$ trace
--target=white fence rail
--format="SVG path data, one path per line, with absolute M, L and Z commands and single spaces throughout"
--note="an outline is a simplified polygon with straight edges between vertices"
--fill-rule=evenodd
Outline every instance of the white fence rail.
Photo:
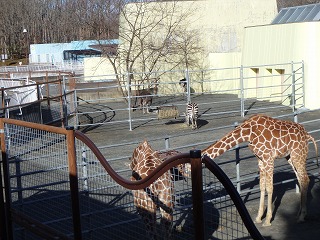
M 181 118 L 183 116 L 187 102 L 197 102 L 199 106 L 201 117 L 205 118 L 228 114 L 244 117 L 248 113 L 273 111 L 284 109 L 291 112 L 304 108 L 304 79 L 303 62 L 295 63 L 258 66 L 241 66 L 237 68 L 212 69 L 193 71 L 169 71 L 146 73 L 132 73 L 119 76 L 100 76 L 95 79 L 78 78 L 76 88 L 77 103 L 79 111 L 77 115 L 79 127 L 87 127 L 99 124 L 116 124 L 125 123 L 131 131 L 145 122 L 158 120 L 157 109 L 163 106 L 175 106 L 179 109 Z M 151 114 L 141 114 L 138 103 L 143 99 L 152 99 Z M 180 80 L 185 79 L 186 88 L 181 87 Z M 90 115 L 93 119 L 86 119 Z M 96 116 L 99 121 L 94 121 Z M 104 114 L 105 119 L 101 118 Z

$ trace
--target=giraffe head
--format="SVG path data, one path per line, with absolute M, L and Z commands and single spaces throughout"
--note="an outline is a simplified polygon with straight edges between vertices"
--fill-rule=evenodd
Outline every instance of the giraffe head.
M 134 149 L 131 160 L 130 167 L 133 172 L 133 177 L 137 178 L 136 177 L 136 173 L 140 174 L 139 175 L 139 179 L 144 177 L 148 175 L 151 171 L 161 164 L 160 158 L 158 152 L 154 151 L 146 140 L 144 140 L 139 146 Z

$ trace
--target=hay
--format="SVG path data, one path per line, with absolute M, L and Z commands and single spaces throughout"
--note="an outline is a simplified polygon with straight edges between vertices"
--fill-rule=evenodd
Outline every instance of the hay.
M 164 119 L 175 118 L 179 117 L 179 111 L 177 107 L 175 106 L 163 106 L 158 108 L 158 119 Z

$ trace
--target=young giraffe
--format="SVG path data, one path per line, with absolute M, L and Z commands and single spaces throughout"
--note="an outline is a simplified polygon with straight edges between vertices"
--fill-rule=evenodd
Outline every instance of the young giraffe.
M 134 203 L 146 226 L 148 239 L 157 239 L 156 228 L 156 211 L 159 206 L 161 214 L 161 226 L 164 231 L 164 239 L 171 239 L 171 234 L 173 218 L 173 182 L 171 178 L 171 173 L 168 171 L 160 177 L 152 184 L 148 188 L 139 190 L 133 190 L 134 199 Z M 132 170 L 132 175 L 131 180 L 134 181 L 143 179 L 147 176 L 157 167 L 162 163 L 159 152 L 153 150 L 146 140 L 134 149 L 130 166 Z
M 313 137 L 309 135 L 303 126 L 297 123 L 279 120 L 263 115 L 255 115 L 245 121 L 217 142 L 202 150 L 202 155 L 206 155 L 213 159 L 217 157 L 241 142 L 249 142 L 248 146 L 258 159 L 258 163 L 260 174 L 260 201 L 258 213 L 256 219 L 256 223 L 261 223 L 261 219 L 263 214 L 265 191 L 266 190 L 268 195 L 266 219 L 263 226 L 271 226 L 272 210 L 273 179 L 274 163 L 274 159 L 285 157 L 294 170 L 300 186 L 301 194 L 300 210 L 298 217 L 298 222 L 304 221 L 307 211 L 306 207 L 308 184 L 309 186 L 309 178 L 306 169 L 306 160 L 308 152 L 308 141 L 313 141 L 316 151 L 316 156 L 318 156 L 317 147 L 316 143 Z

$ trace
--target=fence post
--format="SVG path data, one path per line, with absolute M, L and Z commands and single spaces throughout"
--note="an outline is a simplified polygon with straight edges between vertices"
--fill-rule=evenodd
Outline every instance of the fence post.
M 240 68 L 240 97 L 241 111 L 240 109 L 241 113 L 241 117 L 244 117 L 245 116 L 244 103 L 244 86 L 243 71 L 243 65 L 241 65 Z
M 295 89 L 295 75 L 294 64 L 295 63 L 291 62 L 291 68 L 292 74 L 291 72 L 292 78 L 292 87 L 291 100 L 290 104 L 292 105 L 292 108 L 294 116 L 294 122 L 295 122 L 299 121 L 297 120 L 296 107 Z
M 291 100 L 290 104 L 292 105 L 292 108 L 294 116 L 294 122 L 298 122 L 298 114 L 296 112 L 296 107 L 295 90 L 295 75 L 294 64 L 292 60 L 291 64 L 292 78 L 292 87 Z M 298 184 L 296 181 L 296 193 L 300 193 L 300 189 Z
M 5 203 L 3 187 L 3 180 L 2 182 L 3 177 L 2 174 L 3 170 L 2 163 L 4 160 L 3 156 L 4 154 L 2 151 L 2 160 L 0 166 L 0 190 L 1 188 L 0 195 L 0 223 L 2 227 L 0 229 L 0 239 L 5 239 L 7 238 L 7 234 L 6 232 L 7 228 L 5 227 L 6 225 L 6 216 L 5 211 L 6 213 L 5 207 Z
M 305 107 L 305 79 L 304 75 L 305 77 L 304 70 L 304 61 L 302 61 L 301 64 L 302 78 L 302 87 L 303 85 L 302 89 L 303 93 L 302 91 L 303 99 L 303 107 Z
M 191 169 L 192 189 L 193 211 L 193 215 L 195 231 L 195 239 L 199 240 L 203 240 L 204 238 L 204 226 L 203 205 L 203 192 L 202 171 L 201 150 L 191 150 L 190 153 Z
M 11 207 L 11 196 L 9 168 L 7 155 L 6 150 L 6 145 L 5 126 L 3 121 L 1 118 L 0 125 L 0 137 L 1 141 L 0 141 L 2 157 L 1 162 L 2 160 L 1 169 L 0 167 L 1 176 L 3 172 L 3 175 L 0 180 L 2 184 L 2 180 L 3 181 L 4 191 L 2 187 L 1 190 L 1 202 L 5 200 L 5 204 L 1 205 L 0 210 L 1 208 L 1 215 L 3 216 L 0 216 L 1 220 L 1 227 L 0 233 L 2 238 L 10 240 L 13 239 L 13 233 L 12 220 L 10 211 Z M 5 196 L 2 195 L 4 194 Z
M 80 126 L 79 113 L 78 115 L 79 111 L 78 109 L 79 103 L 77 95 L 77 91 L 75 88 L 73 98 L 75 113 L 74 112 L 75 116 L 74 125 L 76 126 L 73 126 L 77 129 L 81 128 L 80 127 L 79 124 Z
M 167 136 L 165 139 L 165 148 L 166 150 L 170 148 L 170 140 Z
M 128 99 L 128 110 L 129 112 L 128 111 L 129 120 L 128 118 L 129 122 L 129 130 L 132 131 L 132 125 L 131 110 L 131 90 L 130 77 L 130 73 L 127 73 L 127 91 L 128 95 L 127 93 Z
M 83 180 L 84 189 L 87 193 L 89 189 L 88 188 L 88 173 L 87 164 L 88 166 L 87 157 L 86 150 L 83 146 L 82 149 L 82 164 Z
M 66 89 L 65 76 L 63 76 L 62 81 L 62 92 L 63 97 L 62 99 L 63 113 L 63 117 L 64 123 L 63 121 L 64 126 L 68 126 L 68 106 L 66 94 Z
M 191 101 L 190 86 L 190 78 L 189 73 L 187 68 L 185 71 L 185 77 L 187 84 L 187 102 L 190 103 Z
M 70 185 L 71 197 L 72 217 L 73 221 L 74 239 L 77 239 L 82 240 L 81 223 L 80 209 L 79 196 L 78 180 L 77 169 L 76 156 L 75 141 L 74 128 L 72 127 L 67 127 L 66 129 L 68 130 L 66 135 L 67 141 L 68 164 L 69 168 L 69 175 Z
M 237 190 L 240 195 L 241 193 L 241 189 L 240 168 L 240 151 L 238 143 L 235 147 L 236 149 L 235 148 L 236 157 L 235 155 L 236 163 L 236 174 L 237 186 Z M 236 122 L 234 123 L 235 129 L 238 125 L 238 122 Z

